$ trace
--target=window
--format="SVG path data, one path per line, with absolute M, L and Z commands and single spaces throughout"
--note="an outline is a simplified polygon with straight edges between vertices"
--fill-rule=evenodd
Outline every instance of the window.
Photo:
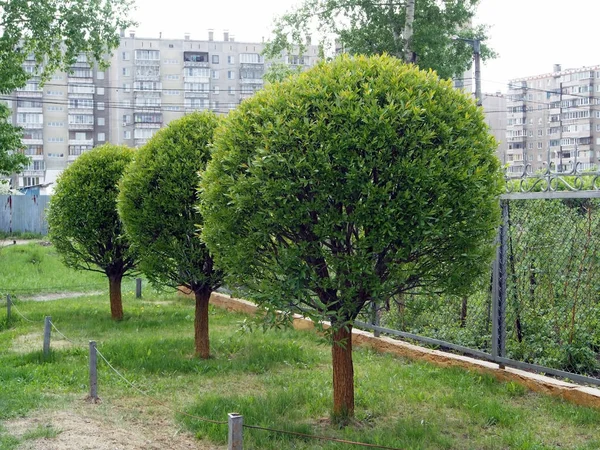
M 537 135 L 540 136 L 544 135 L 543 134 L 543 130 L 541 129 L 540 129 L 537 131 Z
M 543 147 L 543 142 L 538 142 L 537 144 L 537 148 L 540 149 L 544 148 Z
M 48 106 L 47 110 L 50 111 L 63 111 L 64 108 L 61 106 Z
M 229 85 L 228 90 L 229 95 L 234 95 L 235 93 L 234 89 L 231 85 L 230 87 Z
M 104 126 L 105 124 L 105 118 L 103 117 L 98 117 L 97 120 L 97 125 L 100 126 Z
M 69 99 L 69 108 L 76 109 L 92 109 L 94 103 L 92 99 Z
M 528 149 L 533 149 L 533 143 L 528 143 Z
M 177 74 L 167 74 L 166 76 L 165 74 L 165 79 L 168 80 L 179 80 L 180 76 Z
M 206 78 L 210 77 L 210 69 L 204 68 L 198 68 L 192 67 L 190 68 L 185 68 L 184 71 L 184 76 L 189 77 L 201 77 Z
M 123 125 L 126 125 L 131 124 L 131 115 L 124 114 L 123 117 Z
M 76 124 L 93 125 L 94 123 L 94 116 L 90 114 L 69 114 L 68 118 L 69 122 L 69 124 Z
M 103 102 L 98 102 L 97 105 L 97 110 L 104 110 L 105 108 L 105 103 Z
M 134 138 L 137 139 L 150 139 L 154 134 L 157 130 L 156 129 L 146 128 L 139 128 L 134 130 Z
M 98 141 L 101 142 L 105 142 L 105 133 L 101 132 L 102 133 L 98 133 L 97 138 Z
M 49 96 L 61 96 L 65 93 L 62 91 L 47 90 L 46 93 Z
M 122 69 L 122 75 L 124 76 L 128 76 L 126 77 L 130 76 L 131 72 L 130 73 L 130 68 L 127 67 Z
M 123 138 L 126 139 L 131 139 L 131 131 L 127 130 L 126 129 L 123 133 Z
M 219 71 L 217 70 L 213 70 L 212 73 L 212 78 L 215 79 L 219 79 Z
M 200 92 L 204 92 L 208 93 L 209 91 L 209 83 L 184 83 L 184 89 L 187 91 Z
M 242 53 L 244 54 L 240 54 L 240 63 L 264 63 L 263 59 L 260 54 L 256 53 Z
M 129 83 L 123 83 L 123 91 L 126 92 L 130 92 L 131 88 L 131 84 Z
M 235 79 L 235 71 L 228 71 L 228 79 Z
M 64 127 L 64 122 L 48 122 L 47 125 L 49 127 Z
M 212 55 L 212 63 L 215 64 L 219 64 L 219 55 Z
M 105 78 L 105 74 L 104 71 L 98 71 L 96 74 L 96 78 L 100 80 L 103 80 Z
M 73 94 L 93 94 L 96 88 L 92 85 L 76 85 L 72 84 L 68 86 L 68 93 Z
M 123 61 L 127 61 L 130 60 L 130 53 L 128 51 L 124 51 L 123 53 L 122 51 L 122 59 Z
M 175 96 L 179 96 L 180 95 L 180 91 L 178 90 L 172 90 L 166 89 L 168 90 L 164 90 L 163 93 L 165 95 Z
M 220 92 L 220 87 L 218 86 L 213 86 L 213 94 L 218 95 Z
M 228 56 L 227 59 L 228 64 L 234 64 L 235 62 L 235 57 L 233 56 Z
M 104 95 L 105 91 L 105 88 L 103 87 L 98 87 L 96 90 L 96 94 L 99 95 Z

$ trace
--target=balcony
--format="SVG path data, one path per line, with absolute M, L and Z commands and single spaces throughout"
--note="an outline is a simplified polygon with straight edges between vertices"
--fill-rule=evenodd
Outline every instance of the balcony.
M 43 123 L 29 123 L 17 122 L 17 126 L 21 127 L 25 129 L 43 129 L 44 125 Z
M 23 107 L 17 106 L 16 110 L 18 114 L 19 113 L 43 113 L 43 109 L 40 105 L 40 107 Z
M 94 140 L 92 139 L 69 139 L 68 144 L 70 146 L 75 146 L 75 145 L 79 146 L 83 145 L 92 146 L 94 145 Z
M 20 97 L 41 98 L 43 94 L 43 90 L 17 90 L 15 92 L 17 96 L 18 97 Z
M 208 62 L 188 61 L 184 61 L 184 67 L 191 67 L 208 68 L 210 67 L 210 63 Z
M 136 122 L 135 124 L 134 122 L 134 127 L 140 129 L 144 128 L 147 129 L 158 129 L 162 127 L 162 121 L 161 123 L 153 122 Z
M 22 171 L 22 176 L 31 177 L 43 177 L 45 172 L 45 170 L 33 170 L 27 169 Z
M 184 98 L 208 98 L 209 96 L 209 92 L 199 91 L 184 91 Z
M 43 139 L 22 139 L 23 146 L 24 145 L 43 145 Z
M 135 59 L 135 65 L 138 66 L 157 66 L 159 67 L 161 63 L 160 59 L 158 60 L 139 59 Z
M 264 80 L 261 78 L 243 78 L 239 80 L 241 84 L 249 84 L 262 85 L 264 84 Z
M 198 76 L 184 76 L 183 78 L 185 83 L 210 83 L 210 77 Z
M 94 128 L 94 124 L 74 123 L 69 123 L 68 125 L 68 129 L 71 130 L 93 130 Z

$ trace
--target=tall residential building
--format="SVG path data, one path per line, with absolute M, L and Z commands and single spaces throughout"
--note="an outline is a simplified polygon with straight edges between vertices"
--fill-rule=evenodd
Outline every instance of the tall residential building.
M 589 170 L 597 167 L 600 156 L 600 111 L 598 106 L 600 102 L 600 66 L 561 70 L 560 65 L 555 65 L 553 72 L 536 76 L 511 80 L 507 97 L 507 135 L 508 146 L 506 154 L 509 173 L 515 174 L 522 173 L 526 170 L 534 172 L 545 168 L 549 162 L 553 170 L 572 170 L 576 161 L 579 170 Z
M 482 99 L 482 107 L 484 108 L 485 120 L 498 143 L 498 147 L 496 153 L 502 164 L 506 164 L 506 151 L 508 147 L 507 145 L 506 130 L 506 109 L 507 101 L 506 96 L 497 91 L 495 94 L 488 94 L 484 93 Z
M 104 71 L 90 65 L 84 57 L 80 57 L 69 73 L 57 73 L 42 88 L 38 77 L 31 78 L 25 87 L 15 92 L 9 104 L 13 111 L 13 124 L 23 127 L 25 152 L 31 159 L 31 164 L 17 178 L 16 188 L 53 183 L 63 169 L 85 151 L 107 142 L 138 147 L 144 144 L 159 129 L 171 121 L 195 110 L 210 110 L 224 114 L 235 108 L 241 101 L 263 87 L 263 75 L 273 61 L 265 61 L 262 55 L 264 43 L 237 42 L 228 32 L 223 32 L 223 40 L 215 40 L 213 31 L 209 31 L 207 40 L 192 40 L 187 33 L 183 39 L 140 38 L 132 32 L 127 36 L 122 32 L 120 44 L 110 58 L 110 68 Z M 314 65 L 318 59 L 318 47 L 310 44 L 303 55 L 283 55 L 280 62 L 305 68 Z M 30 60 L 25 66 L 30 73 L 34 74 L 35 62 Z

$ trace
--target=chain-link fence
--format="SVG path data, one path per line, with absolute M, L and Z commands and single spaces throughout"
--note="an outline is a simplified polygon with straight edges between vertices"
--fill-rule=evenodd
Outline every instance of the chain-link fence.
M 498 255 L 495 262 L 478 282 L 472 294 L 463 298 L 414 292 L 394 299 L 381 317 L 380 326 L 421 337 L 444 341 L 450 349 L 458 345 L 489 355 L 488 359 L 502 363 L 509 359 L 519 367 L 538 369 L 540 365 L 559 376 L 562 371 L 594 378 L 600 382 L 600 200 L 598 192 L 507 194 L 502 201 L 503 222 L 498 239 Z

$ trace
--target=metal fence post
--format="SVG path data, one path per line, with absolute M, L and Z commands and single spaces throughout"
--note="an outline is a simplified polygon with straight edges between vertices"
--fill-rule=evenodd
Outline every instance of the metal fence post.
M 136 289 L 135 294 L 136 298 L 141 298 L 142 296 L 142 279 L 140 278 L 136 278 Z
M 51 326 L 51 316 L 46 316 L 45 319 L 44 330 L 43 351 L 44 356 L 47 357 L 49 356 L 50 348 Z
M 7 294 L 7 327 L 10 323 L 11 319 L 11 298 L 10 294 Z
M 243 450 L 243 415 L 236 413 L 228 413 L 228 450 Z
M 89 341 L 89 367 L 90 389 L 90 398 L 94 403 L 98 400 L 97 387 L 97 362 L 96 341 Z
M 496 256 L 493 267 L 492 306 L 492 344 L 491 353 L 494 358 L 505 356 L 506 329 L 505 325 L 506 285 L 506 256 L 507 244 L 508 222 L 508 204 L 505 199 L 500 202 L 502 213 L 502 222 L 498 231 Z M 504 364 L 500 364 L 500 368 L 504 368 Z

